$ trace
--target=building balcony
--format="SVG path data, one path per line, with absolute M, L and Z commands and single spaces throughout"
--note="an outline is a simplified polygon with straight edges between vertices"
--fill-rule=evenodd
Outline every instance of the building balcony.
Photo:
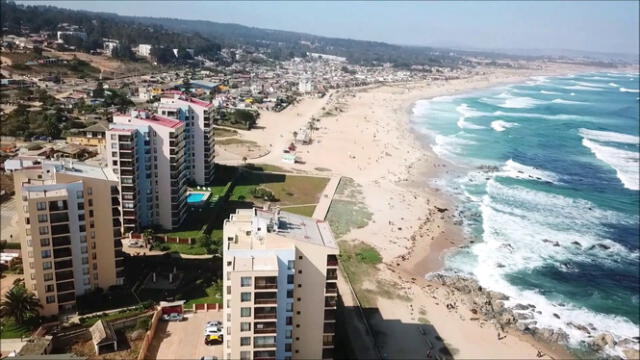
M 54 248 L 64 246 L 70 246 L 71 244 L 71 240 L 70 236 L 58 236 L 60 237 L 56 237 L 52 238 L 52 244 Z
M 336 281 L 337 279 L 337 269 L 327 269 L 326 278 L 327 281 Z
M 276 308 L 272 307 L 268 308 L 264 308 L 258 307 L 260 308 L 254 308 L 254 319 L 259 320 L 276 319 L 277 317 L 277 313 Z
M 327 256 L 327 266 L 330 267 L 337 267 L 338 265 L 338 260 L 337 256 L 332 254 Z
M 73 292 L 67 292 L 69 293 L 60 294 L 57 296 L 58 304 L 68 303 L 75 302 L 75 293 Z
M 326 297 L 325 298 L 325 308 L 335 308 L 337 304 L 337 297 L 333 296 L 328 296 Z
M 325 284 L 325 293 L 328 294 L 337 294 L 338 290 L 337 285 L 337 283 L 333 282 L 329 282 Z
M 63 282 L 57 282 L 56 285 L 56 291 L 59 293 L 61 293 L 75 290 L 74 283 L 74 281 L 65 281 Z
M 72 270 L 64 270 L 62 271 L 56 271 L 55 276 L 56 283 L 57 282 L 59 282 L 73 279 L 74 278 Z
M 61 203 L 58 203 L 58 201 L 50 201 L 49 204 L 49 212 L 66 211 L 68 210 L 68 205 L 66 200 L 62 200 Z
M 254 323 L 254 329 L 253 333 L 256 334 L 275 334 L 277 331 L 276 322 L 257 322 L 259 323 Z
M 277 289 L 277 277 L 256 277 L 255 280 L 254 290 L 272 290 Z
M 254 304 L 258 305 L 273 304 L 277 304 L 277 293 L 275 292 L 263 292 L 265 293 L 259 292 L 261 293 L 255 293 Z
M 334 334 L 335 332 L 335 322 L 332 322 L 328 323 L 324 323 L 323 329 L 323 333 L 326 334 Z
M 61 224 L 57 225 L 52 225 L 51 228 L 51 235 L 54 236 L 66 234 L 69 234 L 70 232 L 69 225 L 67 224 Z
M 325 322 L 328 321 L 335 321 L 336 319 L 336 310 L 334 309 L 325 309 L 324 312 L 324 318 Z
M 70 247 L 63 247 L 61 248 L 54 248 L 53 251 L 53 256 L 55 260 L 62 259 L 72 257 L 72 252 Z

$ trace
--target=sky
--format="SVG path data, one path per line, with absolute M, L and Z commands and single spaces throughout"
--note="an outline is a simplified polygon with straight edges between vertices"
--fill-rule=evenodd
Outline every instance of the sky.
M 408 45 L 425 45 L 474 49 L 565 49 L 617 53 L 638 54 L 640 1 L 492 1 L 421 2 L 371 1 L 353 2 L 313 1 L 309 2 L 297 1 L 274 2 L 266 1 L 211 1 L 81 1 L 30 1 L 17 3 L 53 5 L 66 8 L 110 12 L 125 15 L 181 18 L 240 24 L 263 28 L 294 31 L 333 37 L 380 41 Z

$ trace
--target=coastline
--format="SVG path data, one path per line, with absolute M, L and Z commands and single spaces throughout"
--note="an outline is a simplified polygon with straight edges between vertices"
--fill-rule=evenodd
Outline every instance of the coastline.
M 425 142 L 425 138 L 411 129 L 411 112 L 416 101 L 463 93 L 525 81 L 532 76 L 564 75 L 603 69 L 558 65 L 552 65 L 541 69 L 519 70 L 494 70 L 466 79 L 386 85 L 335 91 L 323 99 L 306 99 L 280 113 L 263 113 L 260 121 L 264 129 L 240 133 L 243 139 L 254 141 L 271 150 L 270 154 L 249 162 L 274 164 L 291 170 L 322 175 L 339 175 L 352 178 L 361 186 L 363 202 L 372 214 L 372 218 L 366 227 L 351 230 L 343 239 L 347 241 L 363 241 L 377 249 L 383 257 L 378 278 L 398 285 L 398 291 L 408 297 L 410 301 L 379 297 L 377 301 L 377 316 L 369 320 L 372 327 L 381 334 L 377 339 L 381 352 L 392 358 L 422 358 L 428 350 L 423 337 L 408 325 L 421 323 L 420 319 L 426 316 L 434 333 L 427 336 L 437 344 L 440 337 L 456 358 L 535 358 L 542 352 L 541 358 L 573 358 L 571 354 L 562 347 L 540 341 L 516 331 L 497 331 L 495 320 L 483 318 L 464 301 L 465 296 L 453 287 L 425 279 L 425 275 L 440 269 L 446 252 L 465 243 L 462 227 L 453 224 L 454 201 L 429 185 L 429 181 L 455 170 L 455 166 L 439 158 Z M 284 148 L 292 131 L 304 126 L 311 116 L 320 117 L 319 128 L 314 134 L 314 143 L 300 148 L 304 164 L 286 165 L 279 158 L 279 148 Z M 323 116 L 328 109 L 335 109 L 333 116 Z M 319 172 L 320 168 L 331 170 Z

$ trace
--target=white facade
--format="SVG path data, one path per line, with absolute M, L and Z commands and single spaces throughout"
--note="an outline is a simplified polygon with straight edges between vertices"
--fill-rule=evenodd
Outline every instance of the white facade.
M 186 146 L 186 155 L 188 170 L 193 181 L 199 185 L 204 185 L 209 184 L 213 180 L 214 168 L 214 161 L 215 157 L 214 152 L 215 142 L 214 138 L 213 117 L 214 103 L 210 103 L 176 93 L 163 95 L 157 109 L 158 114 L 186 122 L 185 134 Z
M 150 56 L 151 48 L 152 50 L 152 45 L 148 44 L 139 44 L 137 48 L 137 53 L 139 56 L 148 57 Z

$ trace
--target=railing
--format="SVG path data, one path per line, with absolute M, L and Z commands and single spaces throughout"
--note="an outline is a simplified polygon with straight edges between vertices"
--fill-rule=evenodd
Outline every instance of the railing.
M 272 298 L 260 299 L 256 298 L 254 301 L 254 304 L 260 305 L 267 304 L 276 304 L 277 302 L 277 298 Z
M 277 283 L 269 284 L 260 284 L 256 283 L 254 287 L 255 290 L 266 290 L 277 289 Z
M 254 319 L 275 319 L 277 318 L 277 314 L 275 312 L 273 313 L 264 313 L 260 314 L 258 313 L 254 314 Z
M 254 329 L 254 334 L 266 334 L 275 333 L 277 332 L 276 327 L 274 327 L 272 328 Z

